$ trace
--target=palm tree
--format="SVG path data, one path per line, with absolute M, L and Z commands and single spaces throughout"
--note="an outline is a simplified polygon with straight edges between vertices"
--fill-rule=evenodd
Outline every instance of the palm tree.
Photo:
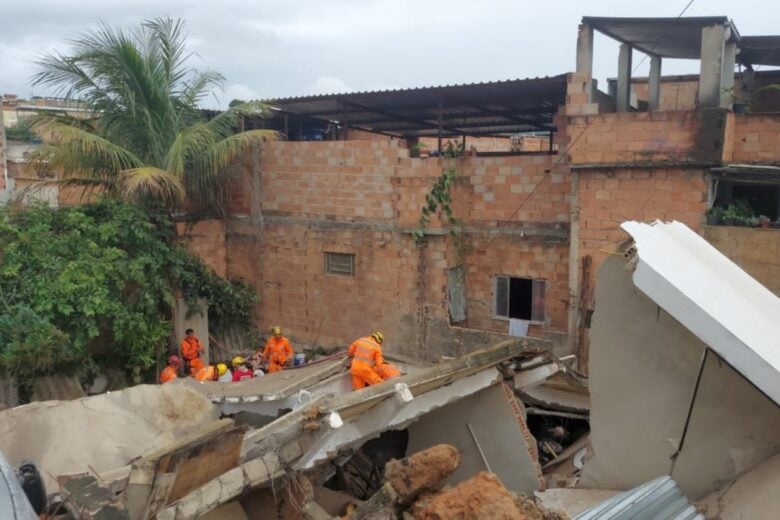
M 192 206 L 220 211 L 224 183 L 218 182 L 238 155 L 260 141 L 275 138 L 276 133 L 268 130 L 242 131 L 242 117 L 248 113 L 264 116 L 265 108 L 258 104 L 240 104 L 207 120 L 197 105 L 225 80 L 214 71 L 199 71 L 187 66 L 193 56 L 186 52 L 182 21 L 165 17 L 145 21 L 134 31 L 126 32 L 104 25 L 71 41 L 70 53 L 45 55 L 39 62 L 40 71 L 34 76 L 34 84 L 50 88 L 67 99 L 78 101 L 86 115 L 43 115 L 36 120 L 36 128 L 55 136 L 29 158 L 32 169 L 57 173 L 57 184 L 100 190 L 110 196 L 125 200 L 160 203 L 172 208 L 186 198 Z

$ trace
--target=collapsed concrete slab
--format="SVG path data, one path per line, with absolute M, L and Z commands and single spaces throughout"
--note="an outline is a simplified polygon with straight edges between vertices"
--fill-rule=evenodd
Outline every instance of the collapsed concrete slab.
M 218 418 L 218 411 L 209 401 L 198 393 L 178 383 L 160 386 L 142 385 L 115 392 L 69 401 L 44 401 L 0 411 L 0 450 L 4 452 L 12 464 L 19 465 L 24 458 L 33 460 L 45 478 L 47 489 L 57 490 L 56 476 L 91 471 L 103 473 L 128 465 L 130 461 L 148 451 Z
M 382 384 L 338 395 L 320 396 L 307 405 L 292 411 L 269 424 L 248 434 L 244 443 L 242 464 L 163 509 L 156 516 L 164 520 L 187 520 L 195 518 L 251 489 L 269 485 L 277 479 L 305 472 L 331 460 L 345 460 L 356 447 L 388 430 L 404 428 L 430 412 L 502 382 L 505 376 L 495 366 L 521 356 L 531 357 L 541 351 L 546 343 L 526 338 L 506 341 L 491 348 L 472 353 L 462 358 L 390 380 Z M 522 434 L 517 426 L 518 438 Z
M 536 451 L 536 444 L 525 423 L 522 406 L 506 384 L 496 384 L 440 408 L 424 416 L 409 426 L 409 451 L 415 452 L 443 442 L 453 445 L 461 452 L 461 465 L 446 481 L 451 484 L 462 481 L 481 471 L 486 470 L 497 475 L 508 489 L 527 493 L 544 488 L 545 484 Z
M 780 458 L 780 452 L 754 469 L 727 483 L 723 487 L 700 501 L 698 505 L 704 512 L 707 519 L 720 520 L 740 520 L 748 518 L 752 520 L 772 520 L 777 518 L 780 507 Z
M 692 231 L 679 223 L 648 225 L 628 222 L 623 227 L 636 238 L 636 246 L 626 245 L 624 256 L 613 256 L 602 263 L 596 288 L 596 308 L 591 327 L 590 374 L 591 418 L 593 457 L 584 464 L 580 487 L 622 489 L 637 486 L 660 475 L 672 475 L 686 495 L 696 500 L 719 488 L 724 483 L 757 466 L 780 449 L 780 410 L 773 398 L 780 396 L 777 371 L 779 350 L 769 348 L 780 334 L 780 301 Z M 750 328 L 762 331 L 758 337 Z

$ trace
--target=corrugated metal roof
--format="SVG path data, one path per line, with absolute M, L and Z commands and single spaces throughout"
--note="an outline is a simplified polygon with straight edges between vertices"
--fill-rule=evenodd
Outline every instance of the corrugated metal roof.
M 743 64 L 750 65 L 757 65 L 780 66 L 780 36 L 744 36 L 739 43 L 739 47 L 740 51 L 737 55 L 737 61 Z
M 670 476 L 662 476 L 623 493 L 619 494 L 576 516 L 574 520 L 704 520 L 704 516 L 695 508 Z
M 739 34 L 733 23 L 725 16 L 707 17 L 642 18 L 630 17 L 621 18 L 613 17 L 583 17 L 582 22 L 610 37 L 623 43 L 627 43 L 644 53 L 662 57 L 684 59 L 699 59 L 701 52 L 701 28 L 716 25 L 728 25 L 732 29 L 730 41 L 739 41 Z
M 553 129 L 553 117 L 565 102 L 566 75 L 559 76 L 466 84 L 333 94 L 272 99 L 265 102 L 291 117 L 290 126 L 294 128 L 296 117 L 325 122 L 337 121 L 350 127 L 410 137 L 438 135 L 439 117 L 441 111 L 443 135 L 492 135 Z
M 775 403 L 780 405 L 780 350 L 777 346 L 777 340 L 780 335 L 780 299 L 691 229 L 679 222 L 648 224 L 630 221 L 620 225 L 635 241 L 638 260 L 632 277 L 636 287 L 679 322 Z

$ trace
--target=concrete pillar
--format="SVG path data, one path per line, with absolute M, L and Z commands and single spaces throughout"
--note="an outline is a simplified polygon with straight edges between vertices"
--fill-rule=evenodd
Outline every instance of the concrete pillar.
M 731 109 L 734 101 L 734 73 L 737 48 L 736 43 L 725 43 L 721 76 L 721 98 L 720 107 Z
M 712 108 L 721 106 L 721 86 L 723 71 L 725 43 L 729 36 L 730 30 L 726 25 L 714 25 L 702 29 L 700 74 L 699 83 L 699 107 Z
M 619 53 L 616 106 L 616 112 L 628 112 L 630 108 L 631 78 L 632 68 L 632 47 L 628 44 L 623 43 L 620 47 Z
M 594 31 L 592 27 L 582 23 L 579 27 L 578 33 L 576 59 L 576 74 L 583 75 L 590 79 L 592 78 L 593 56 L 593 47 Z M 593 87 L 587 89 L 587 102 L 590 103 L 593 99 Z
M 649 111 L 656 111 L 660 110 L 661 71 L 662 65 L 662 60 L 660 56 L 651 57 L 650 65 L 649 82 L 648 86 L 649 90 Z

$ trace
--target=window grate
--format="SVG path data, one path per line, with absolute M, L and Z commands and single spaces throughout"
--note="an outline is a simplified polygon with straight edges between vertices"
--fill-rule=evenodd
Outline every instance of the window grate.
M 353 254 L 329 252 L 325 252 L 325 273 L 344 276 L 355 276 L 355 255 Z

